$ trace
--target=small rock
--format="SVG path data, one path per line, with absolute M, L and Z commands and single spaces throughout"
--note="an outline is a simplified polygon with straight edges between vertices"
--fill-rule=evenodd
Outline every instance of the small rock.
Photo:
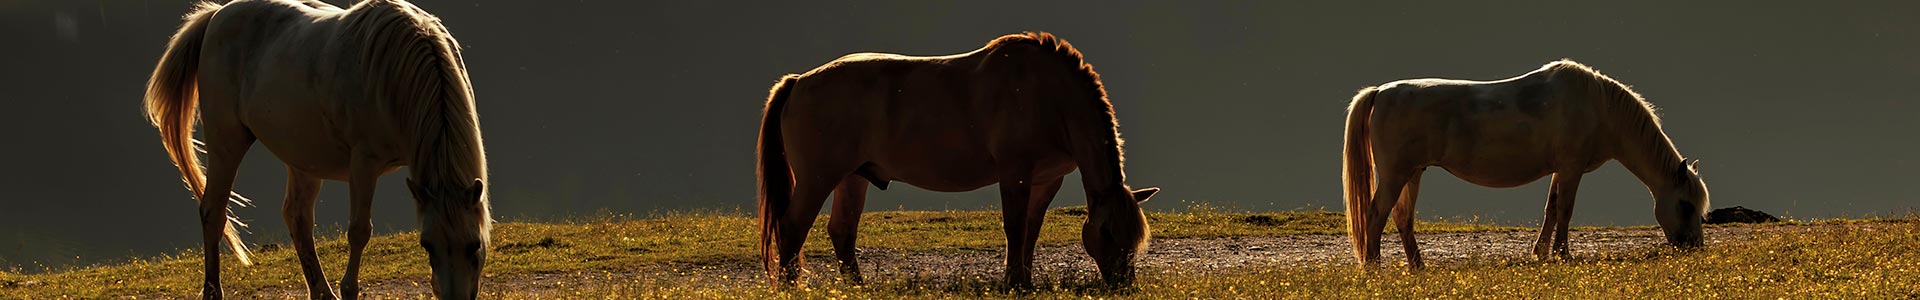
M 1718 209 L 1709 212 L 1705 220 L 1705 224 L 1746 223 L 1761 223 L 1778 222 L 1782 220 L 1770 214 L 1761 211 L 1750 209 L 1740 206 Z

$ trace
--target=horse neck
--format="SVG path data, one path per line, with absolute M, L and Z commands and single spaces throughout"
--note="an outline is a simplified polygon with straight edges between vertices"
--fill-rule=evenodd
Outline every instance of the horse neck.
M 1652 191 L 1658 192 L 1678 186 L 1679 177 L 1675 175 L 1684 159 L 1669 138 L 1663 131 L 1658 120 L 1647 107 L 1636 98 L 1629 101 L 1619 101 L 1613 108 L 1624 122 L 1615 122 L 1624 125 L 1615 127 L 1620 140 L 1615 159 L 1639 179 Z
M 1090 197 L 1096 194 L 1119 193 L 1129 193 L 1125 184 L 1124 163 L 1122 144 L 1110 104 L 1103 100 L 1096 100 L 1100 102 L 1089 109 L 1082 107 L 1070 107 L 1064 111 L 1080 115 L 1066 125 L 1074 144 L 1072 153 L 1080 170 L 1084 188 L 1089 193 L 1090 206 L 1099 204 L 1090 202 L 1097 199 L 1111 199 L 1111 197 Z M 1075 105 L 1070 101 L 1060 101 L 1069 106 Z
M 431 102 L 421 105 L 415 118 L 414 155 L 410 162 L 413 178 L 429 181 L 447 180 L 451 183 L 462 183 L 476 179 L 484 180 L 488 178 L 483 145 L 473 108 L 463 88 L 450 88 L 446 98 L 421 100 Z

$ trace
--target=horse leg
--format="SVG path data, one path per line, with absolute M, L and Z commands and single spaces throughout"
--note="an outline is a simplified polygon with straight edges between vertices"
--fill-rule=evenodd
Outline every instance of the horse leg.
M 345 299 L 359 299 L 361 289 L 357 281 L 365 247 L 368 243 L 372 231 L 371 216 L 371 206 L 378 178 L 384 170 L 378 163 L 367 155 L 356 155 L 352 160 L 349 177 L 351 209 L 350 216 L 351 220 L 348 233 L 349 243 L 349 258 L 341 283 L 341 296 Z
M 1559 223 L 1560 213 L 1560 194 L 1558 193 L 1560 182 L 1560 178 L 1564 176 L 1559 173 L 1555 173 L 1550 190 L 1550 195 L 1544 210 L 1544 216 L 1541 225 L 1540 233 L 1536 242 L 1533 252 L 1536 257 L 1543 260 L 1548 259 L 1550 254 L 1550 243 L 1554 233 L 1554 227 Z
M 1556 233 L 1553 244 L 1553 252 L 1564 259 L 1571 257 L 1569 242 L 1569 227 L 1575 205 L 1576 196 L 1580 180 L 1583 174 L 1580 170 L 1571 170 L 1557 173 L 1552 184 L 1553 196 L 1559 202 L 1557 222 L 1554 224 Z
M 1423 268 L 1422 260 L 1414 234 L 1415 211 L 1414 209 L 1418 194 L 1421 178 L 1424 172 L 1424 168 L 1414 172 L 1406 184 L 1394 210 L 1394 219 L 1410 268 L 1415 270 Z
M 836 257 L 840 264 L 840 271 L 843 277 L 857 284 L 863 283 L 863 279 L 857 260 L 859 251 L 856 245 L 859 221 L 864 210 L 865 198 L 868 182 L 865 178 L 855 175 L 849 175 L 843 179 L 833 193 L 835 197 L 833 204 L 832 215 L 829 221 L 828 232 L 833 243 Z
M 1403 191 L 1403 188 L 1385 188 L 1389 187 L 1404 187 L 1411 177 L 1409 168 L 1404 167 L 1380 165 L 1376 167 L 1378 181 L 1376 185 L 1372 210 L 1368 212 L 1367 224 L 1363 250 L 1365 254 L 1364 262 L 1370 266 L 1377 266 L 1381 260 L 1381 237 L 1388 218 Z
M 313 236 L 314 220 L 314 204 L 322 184 L 322 180 L 295 170 L 289 165 L 288 179 L 282 213 L 290 234 L 291 243 L 296 251 L 310 295 L 310 299 L 337 299 L 326 279 L 318 257 Z
M 779 222 L 779 231 L 776 237 L 778 263 L 781 281 L 788 284 L 796 283 L 802 270 L 800 262 L 802 246 L 827 197 L 839 182 L 848 176 L 851 172 L 841 173 L 830 176 L 817 176 L 796 167 L 794 191 L 788 204 L 786 214 Z
M 202 291 L 202 299 L 222 299 L 223 295 L 220 282 L 221 264 L 219 255 L 226 229 L 229 224 L 229 198 L 238 169 L 248 150 L 255 139 L 243 129 L 220 127 L 208 122 L 205 128 L 207 157 L 205 173 L 206 181 L 199 199 L 199 205 L 203 238 L 203 254 L 204 276 Z M 227 131 L 221 129 L 235 129 L 232 135 L 222 135 Z
M 1025 257 L 1030 271 L 1032 266 L 1031 262 L 1037 245 L 1037 240 L 1045 220 L 1047 210 L 1062 184 L 1062 179 L 1058 178 L 1036 182 L 1032 185 L 1024 219 L 1024 231 L 1022 240 L 1020 245 L 1022 250 L 1018 257 Z
M 1001 178 L 999 182 L 1003 213 L 1002 218 L 1008 249 L 1006 253 L 1006 279 L 1010 288 L 1017 290 L 1031 289 L 1031 275 L 1032 259 L 1030 255 L 1031 249 L 1025 242 L 1028 223 L 1026 222 L 1033 183 L 1031 180 L 1033 168 L 1026 166 L 1000 167 Z

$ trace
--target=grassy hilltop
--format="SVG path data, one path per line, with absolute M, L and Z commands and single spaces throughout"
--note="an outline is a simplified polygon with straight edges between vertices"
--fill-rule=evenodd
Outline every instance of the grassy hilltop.
M 1300 266 L 1237 267 L 1221 272 L 1189 272 L 1175 268 L 1145 268 L 1135 287 L 1127 290 L 1102 290 L 1083 278 L 1035 277 L 1042 289 L 1025 295 L 1008 294 L 998 287 L 997 266 L 984 277 L 955 278 L 933 282 L 891 280 L 870 272 L 867 286 L 817 279 L 803 287 L 778 291 L 767 289 L 759 276 L 753 218 L 737 213 L 685 213 L 641 218 L 617 216 L 565 223 L 504 223 L 496 225 L 483 299 L 648 299 L 719 298 L 723 299 L 1004 298 L 1064 299 L 1379 298 L 1907 298 L 1920 297 L 1920 224 L 1912 220 L 1819 222 L 1761 226 L 1747 239 L 1714 244 L 1698 251 L 1680 251 L 1649 245 L 1579 256 L 1572 260 L 1488 259 L 1429 264 L 1429 270 L 1409 272 L 1400 267 L 1371 270 L 1355 267 L 1350 259 Z M 197 298 L 200 262 L 194 249 L 161 257 L 43 274 L 0 274 L 0 299 Z M 863 218 L 860 240 L 862 250 L 937 254 L 963 249 L 999 251 L 1004 245 L 997 211 L 909 211 L 871 213 Z M 1205 239 L 1344 234 L 1345 220 L 1339 213 L 1315 211 L 1256 213 L 1230 213 L 1202 207 L 1185 213 L 1150 212 L 1156 240 Z M 374 237 L 361 280 L 372 290 L 389 290 L 380 297 L 426 298 L 429 271 L 414 233 Z M 227 258 L 224 283 L 231 298 L 304 298 L 299 268 L 290 249 L 269 246 L 259 249 L 255 266 L 242 266 Z M 1066 208 L 1051 211 L 1040 241 L 1044 245 L 1077 245 L 1084 209 Z M 1421 233 L 1472 233 L 1532 231 L 1477 223 L 1436 221 L 1420 223 Z M 345 239 L 335 235 L 319 243 L 329 280 L 337 281 L 345 260 Z M 831 260 L 823 216 L 806 246 L 812 264 Z M 831 271 L 813 276 L 831 278 Z M 868 269 L 889 267 L 869 264 Z

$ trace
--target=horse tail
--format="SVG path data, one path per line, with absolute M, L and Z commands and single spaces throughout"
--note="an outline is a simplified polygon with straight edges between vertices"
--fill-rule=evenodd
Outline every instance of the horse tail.
M 775 281 L 778 277 L 778 254 L 774 238 L 780 229 L 778 217 L 784 213 L 791 197 L 793 182 L 792 175 L 784 149 L 781 127 L 781 117 L 786 101 L 794 83 L 799 79 L 799 75 L 788 74 L 772 87 L 764 112 L 757 147 L 758 201 L 758 221 L 760 229 L 760 244 L 763 266 Z
M 150 78 L 146 95 L 144 99 L 145 113 L 152 125 L 158 128 L 164 146 L 173 162 L 181 172 L 182 179 L 198 201 L 206 201 L 207 195 L 203 195 L 206 183 L 203 165 L 199 162 L 198 153 L 203 151 L 193 137 L 193 128 L 198 118 L 197 72 L 198 62 L 207 24 L 221 5 L 208 2 L 196 3 L 194 10 L 183 18 L 185 22 L 170 41 L 168 47 Z M 246 226 L 229 213 L 229 221 L 224 227 L 225 238 L 230 248 L 243 265 L 251 265 L 248 252 L 237 231 L 236 226 Z M 232 194 L 227 198 L 245 207 L 249 201 L 237 194 Z
M 1366 87 L 1359 91 L 1350 104 L 1345 132 L 1343 175 L 1349 230 L 1356 257 L 1364 261 L 1366 257 L 1364 245 L 1367 241 L 1371 210 L 1373 206 L 1372 191 L 1372 158 L 1369 129 L 1374 99 L 1379 90 L 1375 87 Z

